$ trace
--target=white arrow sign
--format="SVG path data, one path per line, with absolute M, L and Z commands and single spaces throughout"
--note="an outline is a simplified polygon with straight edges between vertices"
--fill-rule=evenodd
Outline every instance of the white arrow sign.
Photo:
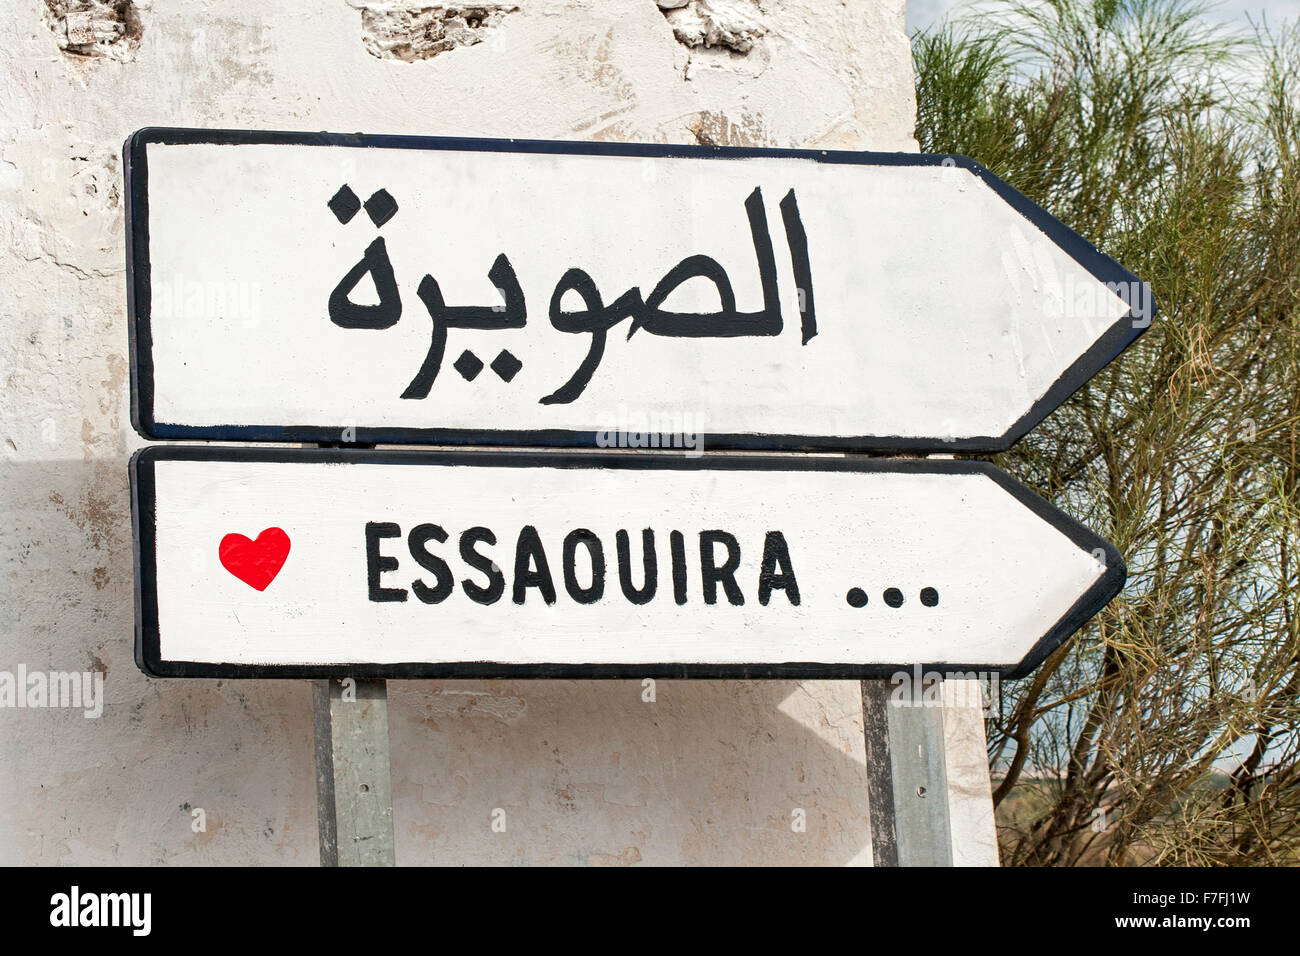
M 1126 575 L 1116 550 L 989 464 L 981 462 L 790 457 L 504 452 L 407 452 L 155 447 L 137 453 L 130 466 L 137 523 L 138 663 L 158 676 L 557 676 L 848 677 L 886 674 L 918 662 L 957 671 L 1026 672 L 1117 593 Z
M 975 163 L 957 156 L 151 129 L 134 134 L 126 146 L 135 425 L 146 437 L 315 441 L 570 444 L 639 447 L 933 449 L 995 451 L 1008 447 L 1138 336 L 1155 310 L 1147 286 Z

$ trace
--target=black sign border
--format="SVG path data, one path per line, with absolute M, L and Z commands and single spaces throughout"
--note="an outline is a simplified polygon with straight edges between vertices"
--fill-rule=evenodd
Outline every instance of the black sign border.
M 697 457 L 663 453 L 407 450 L 301 449 L 162 445 L 143 448 L 133 455 L 129 465 L 135 562 L 136 664 L 151 677 L 312 679 L 334 677 L 407 679 L 551 678 L 556 679 L 853 679 L 886 677 L 917 666 L 918 662 L 863 665 L 805 662 L 753 664 L 646 663 L 632 664 L 513 664 L 488 661 L 318 665 L 260 665 L 162 660 L 156 586 L 156 537 L 155 462 L 160 461 L 261 462 L 518 467 L 601 468 L 613 470 L 817 471 L 830 472 L 986 475 L 1033 512 L 1086 552 L 1103 551 L 1106 571 L 1038 641 L 1019 665 L 997 665 L 944 662 L 919 664 L 923 671 L 997 673 L 1008 679 L 1026 676 L 1121 591 L 1128 575 L 1125 561 L 1114 546 L 988 462 L 970 460 L 863 458 L 734 454 Z
M 132 424 L 147 439 L 276 442 L 341 442 L 342 428 L 310 425 L 243 426 L 239 425 L 192 426 L 156 422 L 154 415 L 154 373 L 152 356 L 147 144 L 267 144 L 586 155 L 652 158 L 739 159 L 758 157 L 806 159 L 824 163 L 885 166 L 955 166 L 969 170 L 1101 283 L 1140 283 L 1152 310 L 1143 318 L 1133 309 L 1116 321 L 1003 435 L 960 438 L 949 441 L 936 437 L 707 434 L 701 437 L 707 447 L 730 450 L 998 453 L 1012 446 L 1136 340 L 1154 320 L 1156 302 L 1140 279 L 975 161 L 959 155 L 591 142 L 262 131 L 220 130 L 150 127 L 134 132 L 124 144 L 126 249 Z M 357 444 L 388 444 L 595 447 L 599 433 L 554 429 L 536 430 L 373 427 L 360 425 L 350 430 Z

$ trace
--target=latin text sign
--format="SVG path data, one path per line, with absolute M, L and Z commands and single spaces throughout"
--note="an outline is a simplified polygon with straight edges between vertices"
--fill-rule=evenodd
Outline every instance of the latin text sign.
M 918 662 L 1007 672 L 1033 665 L 1115 594 L 1124 580 L 1124 564 L 1114 549 L 993 467 L 981 462 L 717 456 L 342 451 L 154 447 L 137 454 L 132 469 L 139 538 L 140 661 L 150 673 L 172 676 L 542 676 L 863 676 Z

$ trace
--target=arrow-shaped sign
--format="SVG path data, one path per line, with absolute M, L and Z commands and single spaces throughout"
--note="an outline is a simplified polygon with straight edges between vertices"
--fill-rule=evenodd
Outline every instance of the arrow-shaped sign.
M 158 676 L 350 676 L 425 677 L 550 676 L 845 677 L 887 675 L 921 661 L 949 672 L 1025 673 L 1117 593 L 1126 574 L 1115 549 L 989 464 L 974 461 L 646 454 L 374 451 L 152 447 L 136 454 L 131 466 L 137 533 L 138 663 Z
M 1143 332 L 1155 311 L 1147 286 L 970 159 L 933 155 L 151 129 L 134 134 L 126 146 L 135 425 L 146 437 L 239 440 L 579 444 L 623 447 L 1001 450 L 1008 447 Z

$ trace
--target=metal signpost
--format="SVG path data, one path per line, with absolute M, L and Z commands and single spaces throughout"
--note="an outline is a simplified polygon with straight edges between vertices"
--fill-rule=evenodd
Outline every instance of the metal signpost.
M 1147 328 L 1155 310 L 1144 284 L 969 159 L 944 156 L 314 134 L 146 129 L 126 143 L 133 422 L 146 438 L 330 444 L 331 448 L 148 446 L 131 460 L 137 556 L 137 663 L 151 676 L 314 678 L 323 863 L 393 862 L 384 679 L 427 677 L 649 677 L 862 679 L 874 861 L 879 865 L 951 864 L 942 707 L 892 707 L 889 677 L 901 671 L 1024 675 L 1120 591 L 1126 570 L 1116 549 L 989 464 L 950 456 L 1005 450 Z M 372 450 L 370 443 L 494 445 L 498 450 Z

